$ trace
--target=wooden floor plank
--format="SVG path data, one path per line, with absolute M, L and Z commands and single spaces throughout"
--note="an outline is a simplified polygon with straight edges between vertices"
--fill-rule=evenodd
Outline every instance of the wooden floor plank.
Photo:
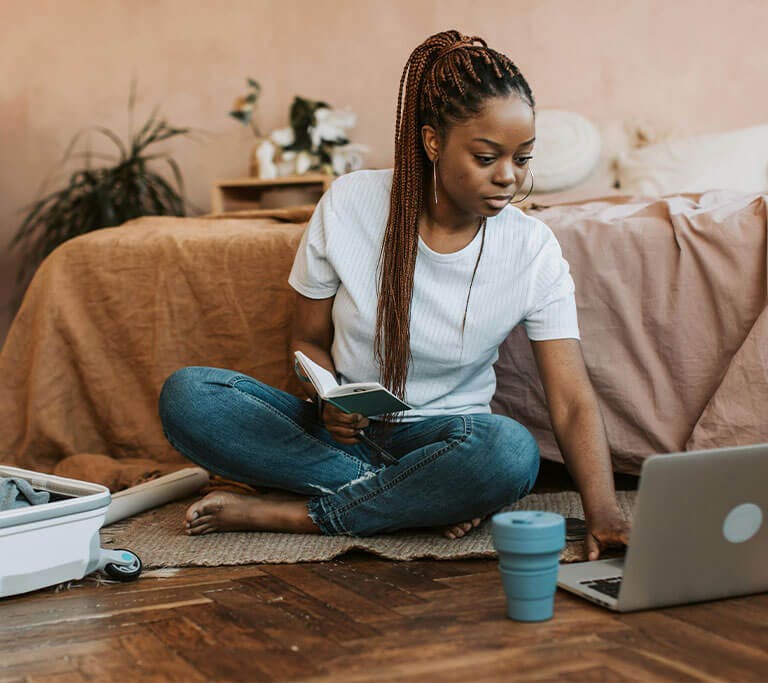
M 314 563 L 308 568 L 314 573 L 326 579 L 337 583 L 367 599 L 378 601 L 390 608 L 394 608 L 404 605 L 420 604 L 424 601 L 416 594 L 414 586 L 400 581 L 404 573 L 400 570 L 390 570 L 387 563 L 376 563 L 374 571 L 364 571 L 369 565 L 361 563 L 351 563 L 340 561 L 333 561 L 326 563 Z M 430 582 L 437 588 L 443 588 L 436 582 Z
M 55 623 L 69 623 L 93 619 L 101 619 L 118 614 L 125 615 L 135 612 L 171 610 L 188 603 L 210 602 L 201 593 L 198 586 L 180 586 L 173 588 L 162 587 L 158 590 L 112 591 L 107 587 L 97 593 L 78 591 L 72 591 L 65 595 L 56 595 L 45 601 L 17 601 L 6 607 L 4 604 L 0 610 L 0 636 L 8 632 Z M 221 585 L 229 585 L 229 581 L 221 581 Z
M 481 574 L 473 576 L 474 581 L 468 580 L 459 583 L 450 578 L 444 581 L 453 589 L 446 593 L 423 593 L 424 603 L 416 605 L 407 605 L 396 609 L 403 616 L 422 614 L 426 612 L 434 616 L 447 616 L 459 612 L 477 610 L 481 608 L 490 608 L 503 611 L 506 600 L 500 580 L 494 575 Z
M 273 678 L 269 672 L 260 668 L 260 663 L 265 661 L 261 654 L 268 651 L 259 638 L 238 627 L 214 607 L 203 610 L 191 608 L 184 611 L 190 616 L 179 614 L 176 618 L 155 622 L 149 627 L 156 638 L 165 644 L 179 648 L 177 652 L 207 680 L 244 681 L 269 681 Z
M 22 680 L 26 683 L 90 683 L 88 678 L 87 678 L 80 672 L 69 672 L 65 673 L 48 675 L 34 675 L 26 676 Z M 0 683 L 4 680 L 0 679 Z
M 133 657 L 120 647 L 119 641 L 110 641 L 111 653 L 107 656 L 90 656 L 82 657 L 78 662 L 77 672 L 89 680 L 95 682 L 133 679 L 137 681 L 160 681 L 167 683 L 167 677 L 150 670 L 138 668 Z M 158 662 L 158 668 L 162 668 L 163 664 Z
M 116 638 L 122 635 L 127 635 L 141 630 L 143 624 L 161 618 L 163 614 L 146 612 L 138 615 L 132 613 L 127 621 L 122 614 L 88 621 L 71 622 L 63 624 L 59 622 L 18 630 L 15 638 L 12 633 L 7 633 L 0 641 L 0 654 L 9 655 L 20 650 L 39 651 L 40 656 L 45 656 L 45 651 L 51 644 L 62 645 L 69 645 L 107 638 Z
M 380 632 L 370 625 L 352 621 L 347 615 L 338 608 L 324 603 L 275 576 L 265 576 L 249 579 L 243 579 L 239 582 L 255 590 L 256 594 L 269 601 L 279 609 L 301 620 L 307 621 L 309 625 L 316 625 L 327 631 L 330 637 L 339 642 L 346 640 L 378 634 Z
M 566 619 L 557 618 L 546 622 L 534 623 L 520 623 L 509 619 L 501 612 L 496 610 L 488 613 L 478 613 L 474 621 L 457 617 L 453 619 L 431 618 L 427 615 L 405 621 L 397 628 L 390 629 L 385 635 L 378 638 L 345 643 L 351 654 L 361 656 L 374 650 L 381 656 L 396 659 L 411 656 L 421 648 L 432 648 L 436 642 L 449 646 L 466 645 L 479 648 L 502 648 L 513 645 L 533 645 L 547 641 L 566 641 L 576 635 L 587 633 L 593 635 L 628 630 L 627 626 L 615 620 Z
M 172 643 L 160 641 L 150 629 L 141 632 L 120 637 L 121 644 L 133 661 L 133 667 L 125 672 L 130 672 L 130 677 L 139 680 L 147 680 L 153 675 L 170 682 L 187 683 L 203 683 L 207 680 L 205 676 L 181 657 L 176 651 L 186 651 L 187 645 L 183 640 Z
M 446 566 L 437 571 L 432 566 L 433 562 L 416 561 L 406 562 L 393 562 L 374 559 L 368 554 L 357 553 L 341 558 L 340 564 L 350 571 L 368 576 L 373 576 L 377 581 L 384 577 L 389 577 L 403 590 L 415 593 L 433 590 L 443 590 L 447 589 L 432 577 L 442 578 L 460 573 L 474 573 L 474 571 L 459 571 L 455 564 Z
M 451 656 L 441 656 L 439 651 L 419 660 L 389 665 L 384 671 L 361 666 L 356 670 L 347 669 L 335 673 L 335 678 L 328 676 L 307 679 L 304 683 L 326 683 L 332 680 L 341 683 L 371 683 L 375 681 L 385 683 L 400 681 L 406 683 L 414 681 L 435 680 L 450 682 L 515 680 L 524 681 L 527 675 L 541 676 L 545 674 L 551 675 L 590 666 L 574 654 L 582 649 L 603 649 L 617 647 L 594 636 L 586 636 L 569 641 L 569 647 L 564 647 L 558 643 L 546 643 L 530 648 L 510 647 L 502 650 L 490 649 L 475 651 L 462 648 L 454 651 Z
M 254 595 L 244 592 L 232 592 L 215 599 L 219 615 L 231 621 L 246 632 L 251 641 L 251 649 L 259 651 L 259 667 L 269 674 L 277 670 L 285 672 L 284 678 L 276 680 L 285 680 L 289 676 L 307 675 L 317 671 L 317 663 L 336 656 L 345 650 L 332 636 L 332 626 L 309 612 L 305 612 L 297 605 L 286 607 L 282 601 L 265 602 L 263 594 Z M 208 610 L 198 610 L 197 623 L 204 626 Z M 223 645 L 228 646 L 226 640 Z
M 574 662 L 565 669 L 557 670 L 554 679 L 551 670 L 529 673 L 520 679 L 528 683 L 549 683 L 554 680 L 560 683 L 640 683 L 649 683 L 644 679 L 637 679 L 629 678 L 610 666 L 585 663 Z
M 676 683 L 697 683 L 714 680 L 708 675 L 703 674 L 697 669 L 686 664 L 669 658 L 636 650 L 632 648 L 625 647 L 618 649 L 612 649 L 604 650 L 598 653 L 589 653 L 590 660 L 607 664 L 611 669 L 632 680 L 643 682 L 647 680 L 651 680 L 662 683 L 668 681 Z M 717 677 L 716 681 L 723 681 Z
M 729 680 L 745 682 L 752 681 L 763 683 L 768 679 L 768 653 L 736 642 L 717 634 L 712 630 L 705 630 L 676 619 L 661 611 L 645 611 L 621 616 L 622 621 L 631 627 L 631 631 L 612 632 L 603 636 L 608 641 L 624 645 L 653 656 L 662 661 L 678 662 L 705 678 L 713 672 Z
M 671 617 L 680 620 L 714 634 L 720 635 L 741 644 L 750 646 L 768 653 L 768 621 L 765 614 L 765 609 L 760 607 L 761 600 L 768 606 L 768 596 L 755 596 L 751 599 L 746 598 L 727 600 L 720 600 L 693 606 L 678 607 L 668 610 L 667 614 Z
M 0 676 L 49 676 L 78 671 L 82 661 L 92 658 L 96 661 L 118 660 L 125 654 L 117 640 L 113 639 L 95 639 L 85 642 L 62 645 L 49 644 L 44 647 L 6 652 L 0 658 Z
M 401 619 L 401 615 L 386 605 L 364 597 L 357 593 L 333 581 L 328 580 L 304 565 L 272 565 L 265 568 L 265 572 L 275 577 L 328 606 L 341 611 L 354 621 L 361 623 L 373 623 L 385 621 L 396 621 Z

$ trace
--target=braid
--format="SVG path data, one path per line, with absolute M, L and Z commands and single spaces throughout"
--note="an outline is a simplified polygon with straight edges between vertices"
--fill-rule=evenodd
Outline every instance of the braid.
M 411 303 L 418 244 L 418 223 L 423 211 L 424 168 L 428 160 L 421 143 L 421 126 L 430 124 L 442 135 L 449 126 L 479 113 L 486 100 L 515 92 L 533 108 L 534 102 L 529 86 L 517 68 L 508 57 L 488 47 L 482 38 L 465 36 L 454 29 L 432 35 L 412 52 L 403 70 L 398 93 L 395 130 L 395 159 L 389 214 L 378 263 L 378 299 L 374 352 L 380 367 L 382 383 L 404 400 L 408 370 L 412 357 L 410 346 Z M 485 237 L 485 225 L 483 221 L 483 242 Z M 466 320 L 465 310 L 462 331 Z

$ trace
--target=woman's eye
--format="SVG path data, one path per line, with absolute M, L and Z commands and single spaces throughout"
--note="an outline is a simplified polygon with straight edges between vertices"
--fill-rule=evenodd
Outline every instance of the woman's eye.
M 495 157 L 487 156 L 475 155 L 478 160 L 481 164 L 485 165 L 489 165 L 495 161 Z M 519 157 L 514 161 L 520 166 L 525 166 L 533 157 L 529 155 L 524 157 Z

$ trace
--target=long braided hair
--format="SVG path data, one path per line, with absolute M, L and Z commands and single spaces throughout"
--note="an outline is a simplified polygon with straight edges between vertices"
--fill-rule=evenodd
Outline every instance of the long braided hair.
M 534 109 L 535 103 L 530 87 L 518 69 L 508 57 L 488 47 L 482 38 L 465 36 L 454 29 L 432 35 L 412 52 L 404 68 L 400 83 L 397 106 L 394 173 L 390 201 L 390 210 L 379 259 L 380 274 L 374 352 L 379 365 L 382 383 L 404 400 L 408 368 L 411 362 L 410 339 L 411 305 L 418 244 L 418 222 L 423 210 L 423 195 L 426 165 L 430 163 L 421 141 L 421 127 L 426 124 L 431 125 L 443 140 L 450 126 L 479 114 L 488 99 L 516 93 Z

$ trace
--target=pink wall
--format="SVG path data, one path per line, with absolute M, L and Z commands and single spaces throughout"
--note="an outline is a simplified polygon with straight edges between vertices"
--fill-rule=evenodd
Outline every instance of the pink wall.
M 234 98 L 243 92 L 247 75 L 263 82 L 258 120 L 266 130 L 287 125 L 287 110 L 294 94 L 325 100 L 337 106 L 350 106 L 360 117 L 351 139 L 370 145 L 369 166 L 391 166 L 394 113 L 400 73 L 410 50 L 430 34 L 450 27 L 485 37 L 490 45 L 509 54 L 529 80 L 540 107 L 575 109 L 597 122 L 634 116 L 700 133 L 763 123 L 768 119 L 768 62 L 761 47 L 768 22 L 768 3 L 760 0 L 733 0 L 724 6 L 701 0 L 471 0 L 224 0 L 215 3 L 202 0 L 3 0 L 0 61 L 4 66 L 0 89 L 0 129 L 2 136 L 0 175 L 0 250 L 19 225 L 19 209 L 30 201 L 78 128 L 99 123 L 124 134 L 128 129 L 127 100 L 131 76 L 139 78 L 138 124 L 158 102 L 170 123 L 202 128 L 210 132 L 207 143 L 178 142 L 169 148 L 182 167 L 190 199 L 205 211 L 209 206 L 209 190 L 212 180 L 247 174 L 248 131 L 225 114 Z M 6 298 L 16 259 L 0 251 L 0 304 Z M 0 316 L 0 341 L 7 323 Z

